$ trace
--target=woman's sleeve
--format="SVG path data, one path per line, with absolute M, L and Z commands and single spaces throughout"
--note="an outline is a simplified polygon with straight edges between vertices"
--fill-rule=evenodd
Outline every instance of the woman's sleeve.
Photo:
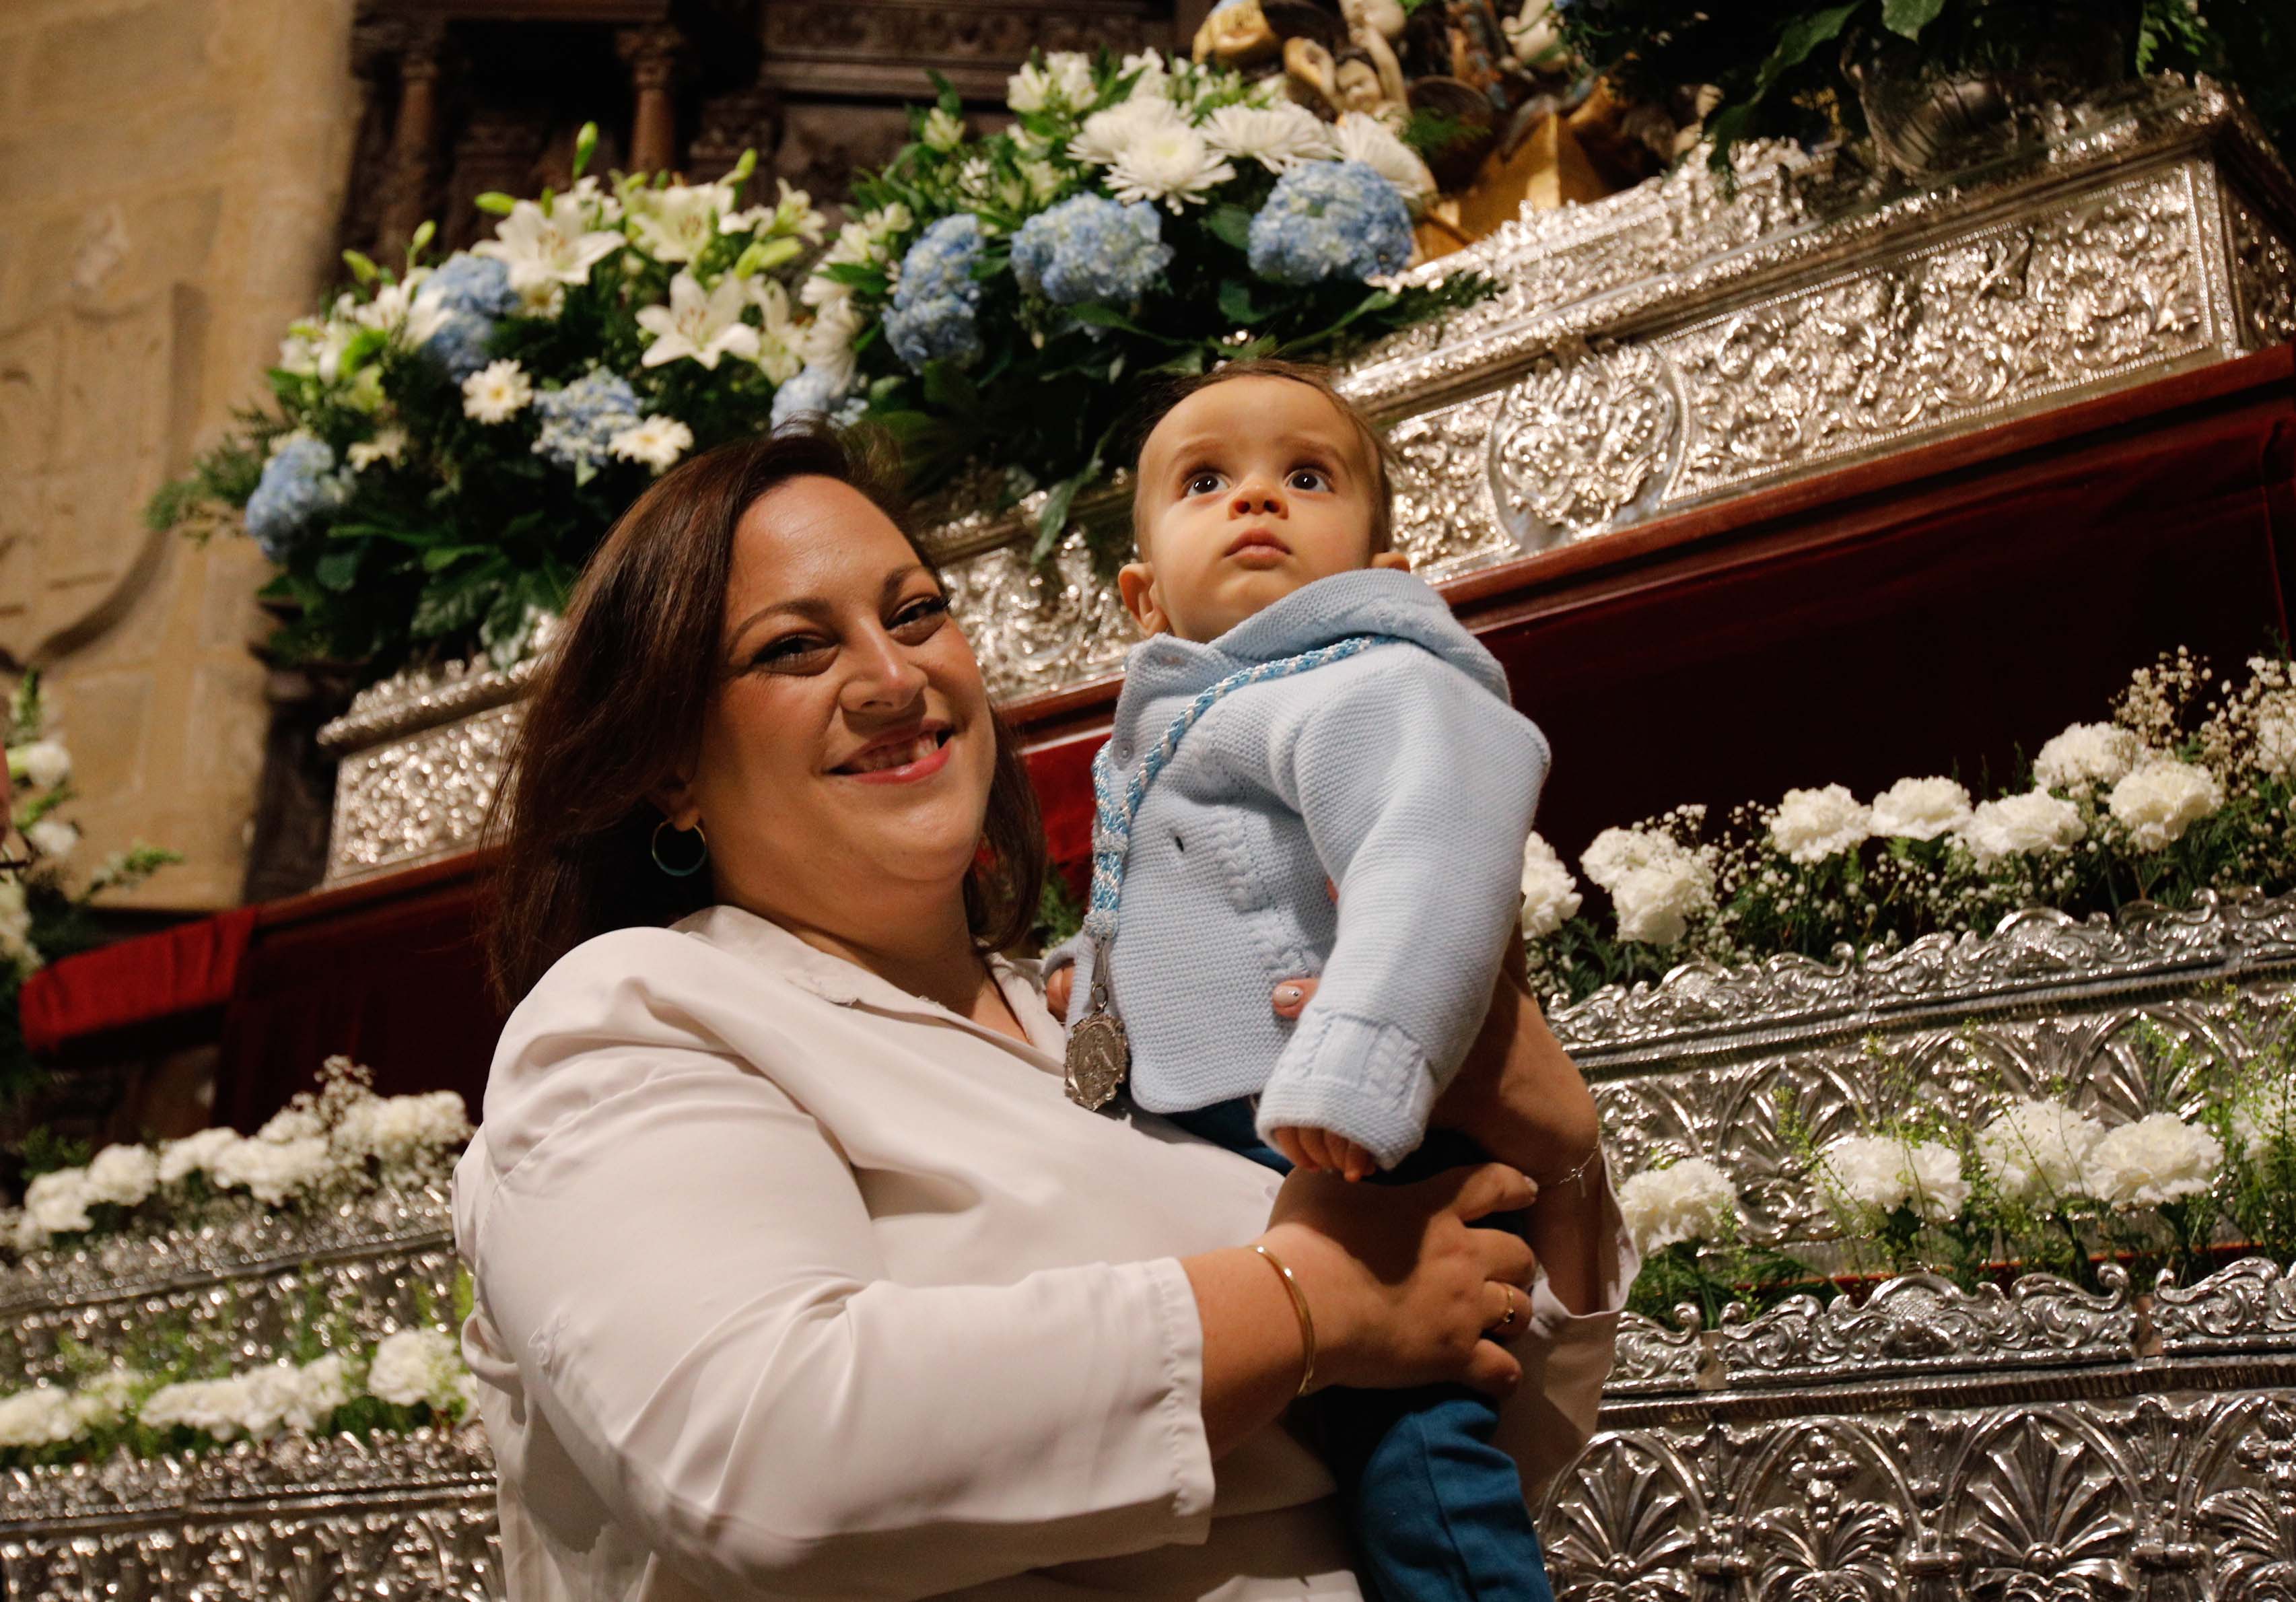
M 537 1138 L 507 1126 L 473 1243 L 480 1291 L 533 1400 L 594 1492 L 668 1560 L 713 1594 L 745 1588 L 792 1596 L 919 1598 L 1048 1564 L 1204 1539 L 1214 1482 L 1201 1417 L 1201 1332 L 1189 1282 L 1176 1260 L 1038 1272 L 1011 1285 L 920 1288 L 888 1282 L 854 1176 L 822 1128 L 767 1079 L 665 1028 L 660 1044 L 528 1039 L 525 1061 L 543 1064 L 547 1123 Z
M 1600 1293 L 1595 1308 L 1584 1314 L 1572 1315 L 1548 1287 L 1542 1271 L 1532 1286 L 1530 1329 L 1510 1347 L 1524 1368 L 1524 1382 L 1501 1409 L 1496 1442 L 1517 1459 L 1527 1496 L 1535 1505 L 1546 1488 L 1579 1455 L 1594 1432 L 1603 1386 L 1612 1366 L 1620 1316 L 1641 1261 L 1623 1221 L 1604 1164 L 1598 1228 L 1603 1236 L 1598 1261 Z

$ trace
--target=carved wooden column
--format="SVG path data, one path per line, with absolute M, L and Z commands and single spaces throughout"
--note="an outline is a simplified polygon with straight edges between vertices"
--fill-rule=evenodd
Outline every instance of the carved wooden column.
M 439 136 L 439 81 L 444 53 L 445 26 L 437 20 L 410 21 L 399 62 L 400 99 L 393 136 L 386 203 L 377 241 L 377 253 L 384 259 L 392 259 L 403 252 L 429 208 L 432 159 Z
M 638 173 L 668 170 L 676 167 L 676 111 L 672 89 L 685 39 L 676 28 L 665 24 L 622 30 L 617 37 L 618 52 L 631 69 L 636 106 L 631 136 L 630 169 Z

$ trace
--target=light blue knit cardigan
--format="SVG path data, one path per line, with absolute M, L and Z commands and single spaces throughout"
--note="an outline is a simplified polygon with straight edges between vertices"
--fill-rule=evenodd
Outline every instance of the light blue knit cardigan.
M 1516 908 L 1525 840 L 1550 758 L 1544 736 L 1510 706 L 1504 672 L 1425 582 L 1405 572 L 1365 569 L 1318 580 L 1272 604 L 1208 645 L 1156 636 L 1131 652 L 1111 736 L 1119 770 L 1128 771 L 1197 693 L 1235 670 L 1365 633 L 1396 639 L 1322 668 L 1236 691 L 1201 719 L 1147 795 L 1134 824 L 1109 982 L 1132 1047 L 1131 1096 L 1141 1107 L 1167 1113 L 1258 1093 L 1259 1129 L 1314 1126 L 1349 1138 L 1390 1168 L 1420 1144 L 1431 1107 L 1479 1030 Z M 1320 990 L 1295 1023 L 1275 1015 L 1269 994 L 1279 981 L 1320 974 Z M 1052 957 L 1078 962 L 1068 1023 L 1088 1010 L 1093 955 L 1077 940 Z

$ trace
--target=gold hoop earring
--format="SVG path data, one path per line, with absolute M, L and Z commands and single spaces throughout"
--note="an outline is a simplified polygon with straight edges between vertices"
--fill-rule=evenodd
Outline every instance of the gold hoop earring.
M 662 829 L 674 827 L 670 819 L 664 817 L 657 826 L 650 842 L 650 853 L 657 868 L 665 875 L 676 878 L 688 877 L 700 871 L 709 859 L 709 849 L 701 825 L 697 822 L 693 830 L 700 844 L 700 851 L 692 863 L 682 867 L 674 866 L 663 859 L 660 850 Z

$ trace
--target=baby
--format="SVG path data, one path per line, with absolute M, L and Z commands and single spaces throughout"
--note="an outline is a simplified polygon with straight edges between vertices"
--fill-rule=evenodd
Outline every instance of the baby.
M 1100 804 L 1090 916 L 1082 932 L 1050 961 L 1076 960 L 1068 999 L 1070 1094 L 1089 1105 L 1110 1100 L 1127 1073 L 1134 1104 L 1268 1164 L 1411 1179 L 1482 1155 L 1457 1135 L 1428 1136 L 1430 1113 L 1478 1033 L 1516 915 L 1523 846 L 1549 758 L 1542 735 L 1510 706 L 1504 671 L 1390 546 L 1390 494 L 1380 439 L 1317 370 L 1266 361 L 1233 364 L 1187 385 L 1152 426 L 1139 452 L 1134 518 L 1138 558 L 1119 574 L 1122 599 L 1149 637 L 1130 654 L 1111 738 L 1095 766 Z M 1464 1387 L 1407 1393 L 1333 1393 L 1319 1420 L 1372 1578 L 1388 1602 L 1552 1602 L 1514 1463 L 1491 1443 L 1494 1404 Z M 1319 983 L 1294 1021 L 1270 1006 L 1277 982 L 1308 974 Z

